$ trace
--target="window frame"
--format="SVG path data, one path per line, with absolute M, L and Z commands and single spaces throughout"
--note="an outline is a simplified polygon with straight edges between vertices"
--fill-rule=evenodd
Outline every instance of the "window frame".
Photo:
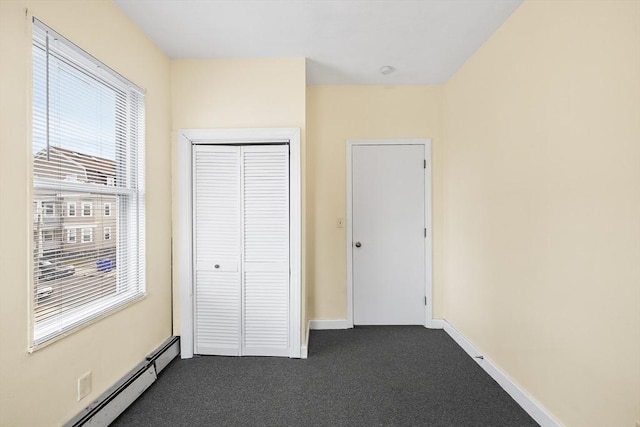
M 45 218 L 55 218 L 55 202 L 42 201 L 42 213 Z M 47 213 L 49 205 L 51 208 L 51 213 Z
M 84 193 L 84 197 L 98 197 L 104 195 L 116 198 L 116 227 L 119 235 L 129 236 L 129 239 L 116 239 L 116 259 L 123 257 L 116 265 L 127 265 L 121 270 L 116 267 L 116 292 L 111 296 L 100 298 L 47 319 L 35 321 L 35 307 L 38 302 L 31 298 L 29 304 L 30 332 L 28 352 L 33 352 L 122 309 L 121 308 L 139 301 L 146 296 L 145 245 L 146 214 L 145 209 L 145 92 L 137 86 L 35 18 L 32 21 L 32 41 L 30 45 L 34 59 L 38 48 L 47 59 L 53 57 L 70 68 L 73 75 L 77 71 L 115 91 L 116 97 L 116 108 L 125 110 L 126 118 L 116 123 L 116 143 L 115 175 L 104 183 L 53 178 L 45 174 L 37 176 L 32 170 L 31 201 L 36 201 L 36 193 L 50 191 L 73 193 Z M 30 259 L 31 274 L 29 282 L 30 292 L 35 293 L 38 282 L 36 276 L 37 261 L 35 235 L 29 244 L 34 255 Z M 90 236 L 90 242 L 94 241 L 93 230 L 94 226 L 78 225 L 68 228 L 68 233 L 75 233 L 75 243 L 87 243 L 78 238 L 77 229 L 88 229 L 83 233 Z M 44 205 L 33 207 L 42 215 L 34 215 L 34 219 L 56 217 L 55 202 L 45 202 L 53 207 L 53 212 L 48 208 L 50 215 L 45 215 Z M 87 217 L 94 215 L 92 202 L 84 202 L 89 203 L 90 215 L 78 214 L 78 205 L 75 210 L 76 216 Z M 49 42 L 43 43 L 46 39 L 55 40 L 55 50 L 49 50 Z M 99 140 L 88 142 L 89 146 L 101 146 Z M 32 108 L 31 121 L 35 120 L 36 110 Z M 33 231 L 38 230 L 34 222 Z M 127 203 L 118 203 L 122 199 Z
M 111 207 L 111 203 L 104 203 L 103 210 L 103 216 L 107 217 L 111 217 L 112 216 L 111 214 L 112 210 Z
M 43 242 L 53 242 L 55 239 L 55 235 L 54 230 L 50 229 L 45 229 L 41 231 L 42 235 L 42 238 Z M 50 238 L 44 237 L 46 236 L 50 236 Z
M 92 243 L 93 241 L 93 228 L 89 227 L 83 227 L 81 230 L 81 243 L 83 244 L 88 243 Z M 85 236 L 88 236 L 88 240 L 85 240 Z
M 66 243 L 69 244 L 74 244 L 78 243 L 77 238 L 77 228 L 67 228 L 67 236 Z M 71 236 L 73 236 L 73 240 L 71 240 Z
M 83 217 L 92 217 L 93 215 L 93 203 L 91 202 L 82 202 L 81 205 L 82 209 L 81 210 L 82 214 L 80 215 Z M 87 205 L 88 207 L 89 214 L 86 214 L 86 209 Z
M 67 202 L 67 217 L 77 217 L 77 207 L 76 202 Z M 71 208 L 72 206 L 73 208 L 73 215 L 70 214 Z
M 111 227 L 104 227 L 103 232 L 103 240 L 108 241 L 112 240 L 111 237 Z

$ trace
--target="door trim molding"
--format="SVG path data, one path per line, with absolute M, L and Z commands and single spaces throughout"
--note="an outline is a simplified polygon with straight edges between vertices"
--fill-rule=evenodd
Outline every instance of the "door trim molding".
M 432 173 L 431 138 L 407 139 L 395 138 L 393 139 L 351 139 L 346 141 L 346 245 L 347 267 L 346 275 L 347 291 L 347 326 L 352 329 L 354 325 L 353 312 L 353 260 L 352 245 L 353 237 L 352 222 L 353 208 L 352 179 L 352 147 L 362 145 L 423 145 L 426 163 L 425 178 L 425 222 L 427 229 L 427 235 L 425 241 L 425 267 L 426 271 L 425 278 L 425 295 L 427 295 L 427 303 L 425 311 L 424 327 L 431 327 L 433 311 L 433 269 L 432 254 L 433 250 L 432 201 Z
M 248 128 L 246 129 L 183 129 L 176 132 L 177 166 L 177 198 L 176 205 L 178 229 L 173 235 L 178 247 L 178 252 L 174 262 L 178 268 L 180 323 L 180 342 L 181 358 L 192 358 L 194 353 L 193 325 L 193 278 L 192 197 L 192 148 L 194 144 L 268 144 L 288 141 L 290 149 L 290 261 L 290 268 L 289 357 L 298 359 L 301 355 L 301 178 L 300 128 Z

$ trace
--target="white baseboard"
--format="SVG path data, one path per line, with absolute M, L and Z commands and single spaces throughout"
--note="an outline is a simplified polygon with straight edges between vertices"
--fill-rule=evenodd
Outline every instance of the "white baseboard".
M 353 328 L 346 319 L 338 319 L 328 320 L 317 319 L 309 321 L 309 328 L 313 330 L 323 330 L 344 329 L 348 329 Z
M 437 319 L 432 321 L 442 325 L 446 333 L 468 354 L 534 419 L 538 423 L 544 427 L 560 427 L 563 425 L 557 420 L 539 403 L 532 397 L 504 372 L 500 369 L 489 359 L 485 356 L 465 337 L 444 319 Z
M 427 322 L 426 328 L 431 329 L 444 329 L 445 325 L 447 322 L 445 320 L 441 319 L 432 319 Z

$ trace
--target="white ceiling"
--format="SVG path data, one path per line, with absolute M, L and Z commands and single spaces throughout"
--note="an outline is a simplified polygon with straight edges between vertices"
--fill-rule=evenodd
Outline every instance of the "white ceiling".
M 520 4 L 523 0 L 113 0 L 116 5 L 171 58 L 307 57 L 307 81 L 309 85 L 372 84 L 394 85 L 411 84 L 436 84 L 446 82 Z M 387 64 L 397 69 L 389 75 L 382 75 L 379 70 Z

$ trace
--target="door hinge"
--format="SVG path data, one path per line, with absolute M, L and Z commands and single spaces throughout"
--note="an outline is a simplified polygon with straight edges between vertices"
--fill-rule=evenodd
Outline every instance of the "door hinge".
M 426 307 L 427 305 L 427 298 L 425 295 L 424 299 L 424 303 Z
M 428 229 L 424 228 L 424 236 L 426 239 L 427 235 L 427 230 Z
M 427 163 L 426 159 L 425 158 L 423 165 L 424 169 L 426 169 Z

